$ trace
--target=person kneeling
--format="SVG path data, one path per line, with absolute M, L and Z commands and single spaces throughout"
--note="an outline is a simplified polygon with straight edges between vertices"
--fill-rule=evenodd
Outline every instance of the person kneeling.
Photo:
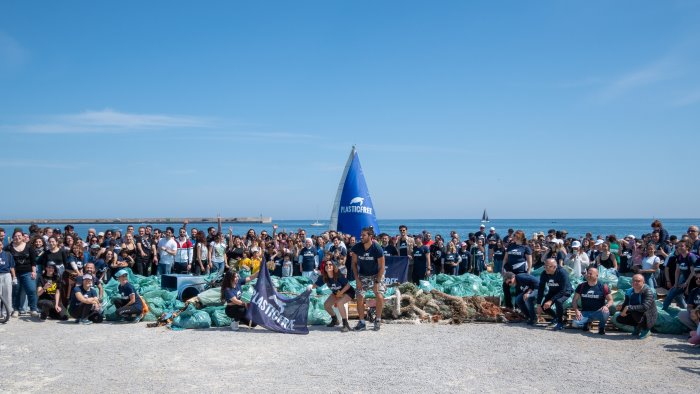
M 103 319 L 101 312 L 101 306 L 97 291 L 93 284 L 93 276 L 89 274 L 84 274 L 81 286 L 75 286 L 72 292 L 70 300 L 69 311 L 70 316 L 76 319 L 76 323 L 86 324 L 101 323 Z
M 588 267 L 586 274 L 586 281 L 577 286 L 572 303 L 572 307 L 576 315 L 576 319 L 572 323 L 573 326 L 583 328 L 584 331 L 589 331 L 593 321 L 597 320 L 599 324 L 598 332 L 601 336 L 605 334 L 605 325 L 610 314 L 609 308 L 613 305 L 613 301 L 612 296 L 607 284 L 598 282 L 598 270 L 594 267 Z M 578 301 L 581 300 L 582 311 L 578 311 Z
M 523 273 L 517 275 L 512 272 L 507 272 L 503 274 L 504 282 L 507 286 L 516 288 L 516 292 L 515 305 L 520 309 L 521 313 L 526 314 L 528 318 L 527 324 L 533 326 L 536 322 L 536 310 L 535 305 L 538 293 L 539 284 L 539 280 L 535 277 L 529 274 Z
M 229 270 L 225 274 L 221 289 L 221 300 L 226 303 L 225 314 L 232 319 L 231 329 L 235 331 L 239 330 L 239 322 L 247 326 L 255 327 L 257 325 L 246 318 L 247 306 L 245 302 L 241 300 L 242 290 L 242 286 L 254 279 L 258 276 L 259 271 L 252 275 L 245 278 L 241 278 L 237 271 Z
M 60 298 L 60 291 L 58 291 L 58 286 L 60 282 L 60 278 L 57 273 L 55 262 L 49 261 L 44 270 L 43 274 L 37 279 L 37 286 L 38 306 L 41 312 L 40 319 L 45 320 L 49 317 L 53 319 L 63 320 L 67 320 L 68 317 L 62 305 Z
M 119 282 L 118 290 L 119 296 L 113 299 L 113 303 L 117 309 L 116 314 L 120 317 L 136 323 L 139 322 L 143 313 L 143 304 L 133 285 L 128 282 L 128 273 L 126 270 L 122 269 L 115 275 Z
M 624 303 L 617 306 L 617 310 L 622 312 L 615 318 L 619 324 L 633 326 L 634 328 L 632 335 L 637 336 L 641 339 L 646 338 L 649 334 L 650 330 L 654 325 L 658 316 L 657 308 L 655 303 L 653 290 L 645 283 L 644 275 L 637 274 L 632 277 L 632 288 L 626 291 Z
M 324 308 L 331 317 L 331 321 L 326 327 L 333 327 L 338 325 L 337 318 L 333 310 L 334 305 L 338 309 L 342 320 L 342 327 L 341 332 L 348 332 L 350 329 L 347 317 L 345 306 L 349 301 L 355 298 L 355 291 L 350 285 L 345 276 L 340 273 L 338 267 L 330 261 L 325 263 L 322 275 L 317 280 L 315 284 L 311 286 L 313 288 L 327 285 L 332 292 L 324 303 Z

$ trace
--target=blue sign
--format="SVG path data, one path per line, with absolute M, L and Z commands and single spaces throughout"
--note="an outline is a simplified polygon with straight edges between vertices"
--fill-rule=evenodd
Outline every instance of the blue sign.
M 270 330 L 283 333 L 298 334 L 308 334 L 307 320 L 308 314 L 310 291 L 306 291 L 294 298 L 287 297 L 278 293 L 271 282 L 270 275 L 266 264 L 262 264 L 261 268 L 247 312 L 247 319 Z
M 355 153 L 347 173 L 342 192 L 338 209 L 338 217 L 337 230 L 343 233 L 350 234 L 359 239 L 362 228 L 366 227 L 373 226 L 375 234 L 379 234 L 379 230 L 371 198 L 367 186 L 357 153 Z
M 405 283 L 408 279 L 408 265 L 409 261 L 407 256 L 385 256 L 385 266 L 384 281 L 386 285 L 390 285 L 396 283 Z

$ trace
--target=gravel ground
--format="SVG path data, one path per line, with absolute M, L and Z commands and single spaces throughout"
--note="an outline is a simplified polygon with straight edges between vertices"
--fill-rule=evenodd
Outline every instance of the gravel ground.
M 0 326 L 0 392 L 33 392 L 62 389 L 78 392 L 153 392 L 157 390 L 213 392 L 374 392 L 378 391 L 403 392 L 572 392 L 603 393 L 626 392 L 634 387 L 649 392 L 677 393 L 696 392 L 700 381 L 700 348 L 691 348 L 682 337 L 654 335 L 647 340 L 634 340 L 628 334 L 613 332 L 604 337 L 572 330 L 558 332 L 516 324 L 486 324 L 442 325 L 384 324 L 379 332 L 342 333 L 323 327 L 312 327 L 309 336 L 276 334 L 259 328 L 234 332 L 227 328 L 175 331 L 164 328 L 148 328 L 143 324 L 97 324 L 82 326 L 72 322 L 36 321 L 23 317 Z

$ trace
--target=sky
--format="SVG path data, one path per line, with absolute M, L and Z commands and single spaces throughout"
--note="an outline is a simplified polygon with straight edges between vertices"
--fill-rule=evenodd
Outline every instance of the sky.
M 170 1 L 50 2 L 4 1 L 0 3 L 0 168 L 4 184 L 0 219 L 121 217 L 270 216 L 276 219 L 328 219 L 347 155 L 356 146 L 378 219 L 478 218 L 486 207 L 491 218 L 698 218 L 699 184 L 695 179 L 700 122 L 700 1 L 273 1 Z

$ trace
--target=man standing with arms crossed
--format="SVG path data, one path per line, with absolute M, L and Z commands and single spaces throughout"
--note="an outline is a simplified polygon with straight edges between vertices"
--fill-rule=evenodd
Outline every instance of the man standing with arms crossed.
M 351 250 L 352 268 L 356 281 L 357 306 L 359 321 L 353 330 L 358 331 L 366 329 L 366 325 L 364 320 L 365 314 L 365 308 L 364 299 L 367 289 L 372 289 L 376 298 L 376 305 L 377 315 L 374 324 L 374 330 L 379 331 L 381 323 L 381 315 L 383 308 L 384 301 L 383 294 L 385 290 L 384 277 L 385 261 L 383 252 L 379 244 L 373 241 L 374 233 L 373 227 L 367 227 L 362 229 L 361 234 L 361 241 L 353 246 Z

